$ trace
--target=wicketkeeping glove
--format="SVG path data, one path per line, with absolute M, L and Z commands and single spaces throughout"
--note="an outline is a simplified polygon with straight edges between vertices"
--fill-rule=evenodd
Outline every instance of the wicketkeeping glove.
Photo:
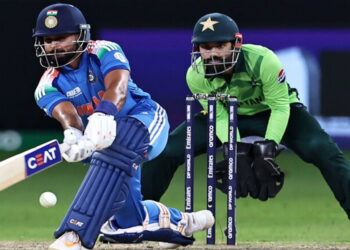
M 217 188 L 224 193 L 227 194 L 228 190 L 227 189 L 228 173 L 227 171 L 228 165 L 227 160 L 223 160 L 217 163 L 216 164 L 216 188 Z
M 252 144 L 237 142 L 237 173 L 236 196 L 238 198 L 243 197 L 247 197 L 248 193 L 252 198 L 257 198 L 258 192 L 258 186 L 251 165 L 253 161 L 252 154 Z M 227 173 L 228 161 L 227 163 L 228 155 L 228 151 L 227 144 L 224 144 L 224 160 L 216 164 L 216 168 L 217 186 L 222 192 L 227 193 Z
M 277 144 L 271 140 L 267 140 L 263 141 L 257 141 L 254 143 L 253 152 L 254 158 L 253 165 L 253 169 L 256 179 L 258 183 L 259 187 L 258 199 L 265 202 L 268 198 L 272 198 L 276 196 L 283 186 L 284 180 L 284 173 L 280 169 L 280 168 L 275 161 L 276 153 L 276 148 Z

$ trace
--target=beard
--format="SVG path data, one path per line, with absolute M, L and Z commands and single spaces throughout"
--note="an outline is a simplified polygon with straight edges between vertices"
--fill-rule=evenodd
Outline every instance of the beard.
M 46 53 L 50 55 L 46 55 L 46 61 L 45 58 L 41 58 L 42 62 L 48 67 L 60 67 L 69 64 L 77 54 L 77 50 L 80 48 L 76 42 L 71 50 L 67 51 L 60 49 L 54 51 Z
M 205 71 L 205 75 L 212 76 L 216 75 L 220 75 L 224 74 L 226 70 L 230 69 L 232 66 L 233 65 L 232 60 L 233 55 L 231 54 L 230 56 L 224 57 L 219 57 L 213 56 L 208 59 L 203 59 Z
M 65 52 L 66 51 L 58 50 L 52 55 L 48 55 L 47 57 L 48 63 L 49 61 L 49 66 L 55 67 L 59 67 L 67 64 L 72 60 L 75 55 L 76 57 L 76 52 L 73 52 L 65 54 L 60 54 Z

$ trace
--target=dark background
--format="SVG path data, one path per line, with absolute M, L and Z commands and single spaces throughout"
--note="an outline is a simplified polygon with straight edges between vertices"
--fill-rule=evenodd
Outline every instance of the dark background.
M 82 10 L 92 27 L 92 39 L 98 38 L 99 30 L 108 28 L 133 30 L 138 29 L 191 29 L 198 18 L 205 14 L 212 12 L 221 12 L 229 15 L 237 21 L 241 29 L 249 28 L 260 29 L 285 29 L 287 33 L 289 29 L 350 29 L 349 1 L 334 0 L 330 1 L 291 1 L 287 0 L 263 1 L 246 0 L 242 1 L 217 0 L 213 1 L 198 1 L 180 0 L 172 1 L 158 0 L 154 1 L 130 0 L 108 1 L 104 0 L 94 1 L 81 0 L 77 1 L 63 2 L 73 4 Z M 33 93 L 43 71 L 34 55 L 33 42 L 31 35 L 38 13 L 43 8 L 58 1 L 28 0 L 0 1 L 0 31 L 2 36 L 0 41 L 1 55 L 1 66 L 0 74 L 2 94 L 0 99 L 1 117 L 0 129 L 46 129 L 59 128 L 58 124 L 52 119 L 47 118 L 34 102 Z M 337 52 L 342 58 L 345 68 L 343 74 L 339 74 L 336 70 L 337 57 L 329 51 L 322 58 L 332 58 L 333 71 L 323 62 L 322 67 L 330 72 L 329 78 L 337 77 L 336 81 L 340 83 L 341 91 L 330 99 L 328 95 L 322 94 L 322 107 L 326 98 L 329 107 L 326 111 L 322 110 L 322 114 L 331 116 L 336 108 L 336 100 L 340 98 L 339 94 L 343 94 L 347 96 L 350 91 L 350 85 L 347 81 L 346 69 L 349 55 Z M 350 115 L 348 110 L 337 107 L 340 111 L 335 115 Z M 335 90 L 334 86 L 327 82 L 323 84 L 329 89 Z M 333 38 L 328 43 L 334 43 Z

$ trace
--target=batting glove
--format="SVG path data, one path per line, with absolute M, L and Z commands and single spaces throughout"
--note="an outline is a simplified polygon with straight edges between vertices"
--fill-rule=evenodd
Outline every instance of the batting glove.
M 73 127 L 70 128 L 65 130 L 64 131 L 64 138 L 63 143 L 70 145 L 72 145 L 78 142 L 78 141 L 83 135 L 82 131 Z
M 62 157 L 68 162 L 76 162 L 81 161 L 91 156 L 95 149 L 93 142 L 89 139 L 84 136 L 83 136 L 74 144 L 70 145 L 64 142 L 61 146 L 61 151 L 64 147 L 64 152 L 62 152 Z M 68 145 L 69 147 L 66 146 Z
M 96 149 L 97 150 L 101 150 L 109 147 L 113 142 L 116 136 L 116 127 L 117 125 L 113 115 L 108 115 L 100 112 L 96 112 L 87 118 L 89 121 L 85 130 L 84 135 L 86 138 L 90 139 Z

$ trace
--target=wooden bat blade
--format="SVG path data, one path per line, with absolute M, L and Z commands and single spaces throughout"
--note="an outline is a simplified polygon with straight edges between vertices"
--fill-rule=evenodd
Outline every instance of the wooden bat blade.
M 62 161 L 62 158 L 59 145 L 57 140 L 52 140 L 48 142 L 9 158 L 5 160 L 0 162 L 0 191 L 1 191 L 27 178 Z

